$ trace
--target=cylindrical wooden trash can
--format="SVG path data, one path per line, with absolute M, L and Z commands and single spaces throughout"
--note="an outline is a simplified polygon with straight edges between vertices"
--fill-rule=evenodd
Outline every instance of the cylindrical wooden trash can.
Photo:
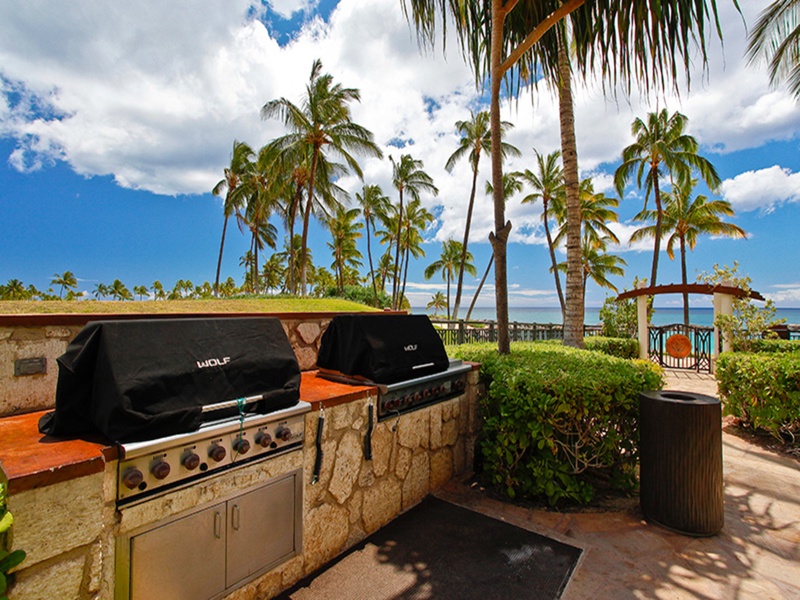
M 643 513 L 648 520 L 675 531 L 695 536 L 708 536 L 719 532 L 724 524 L 721 419 L 721 406 L 718 398 L 689 392 L 663 391 L 645 391 L 640 394 L 640 500 Z

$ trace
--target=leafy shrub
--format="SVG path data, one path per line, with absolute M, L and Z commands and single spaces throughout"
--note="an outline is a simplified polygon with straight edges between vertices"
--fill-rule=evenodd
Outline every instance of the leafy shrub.
M 726 315 L 720 314 L 716 316 L 714 323 L 725 335 L 730 337 L 732 343 L 742 351 L 748 352 L 765 337 L 773 339 L 778 335 L 770 328 L 784 323 L 785 319 L 776 319 L 777 310 L 771 300 L 767 300 L 763 307 L 756 307 L 748 296 L 733 298 L 732 314 Z M 751 281 L 750 277 L 740 276 L 738 272 L 738 262 L 734 262 L 733 267 L 714 265 L 714 273 L 704 273 L 698 276 L 698 281 L 714 285 L 721 284 L 737 287 L 748 293 L 751 291 L 750 285 Z
M 5 491 L 4 485 L 0 482 L 0 600 L 8 600 L 5 594 L 7 587 L 8 572 L 23 561 L 26 556 L 25 552 L 21 550 L 10 551 L 8 538 L 13 521 L 12 514 L 6 510 Z
M 585 348 L 588 350 L 599 352 L 620 358 L 629 359 L 634 359 L 639 357 L 639 344 L 637 339 L 596 336 L 584 338 Z
M 780 439 L 785 435 L 793 440 L 800 431 L 800 357 L 793 352 L 752 354 L 735 352 L 722 354 L 718 360 L 716 376 L 720 394 L 725 398 L 724 413 L 740 418 L 744 425 L 763 429 Z
M 771 338 L 766 339 L 761 339 L 749 340 L 747 344 L 747 349 L 743 348 L 741 344 L 735 339 L 732 346 L 735 351 L 758 353 L 773 353 L 800 352 L 800 340 L 786 340 Z
M 645 361 L 629 361 L 546 342 L 512 344 L 512 355 L 499 355 L 492 344 L 462 345 L 453 351 L 462 358 L 481 363 L 481 377 L 486 386 L 486 393 L 480 402 L 484 424 L 480 451 L 482 476 L 488 484 L 496 485 L 510 497 L 543 497 L 552 505 L 564 500 L 588 503 L 599 486 L 628 491 L 636 486 L 636 465 L 638 458 L 638 393 L 646 389 L 660 389 L 663 384 L 660 368 Z
M 602 324 L 601 335 L 607 337 L 636 338 L 638 330 L 638 302 L 636 298 L 631 298 L 620 300 L 613 296 L 607 296 L 599 312 L 599 317 Z M 651 319 L 653 312 L 653 295 L 646 298 L 648 323 Z M 646 283 L 646 279 L 639 280 L 636 276 L 633 282 L 633 289 L 637 289 L 640 283 Z

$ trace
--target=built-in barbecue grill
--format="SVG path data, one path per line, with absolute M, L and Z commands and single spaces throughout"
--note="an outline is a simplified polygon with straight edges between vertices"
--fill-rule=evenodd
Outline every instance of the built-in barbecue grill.
M 458 360 L 448 359 L 443 343 L 428 317 L 423 315 L 373 314 L 335 316 L 322 337 L 317 364 L 320 377 L 347 383 L 376 385 L 379 391 L 378 416 L 380 420 L 430 404 L 448 399 L 463 393 L 466 386 L 466 374 L 473 367 Z
M 100 321 L 86 325 L 60 358 L 55 410 L 40 420 L 40 431 L 56 436 L 102 435 L 118 443 L 117 502 L 123 522 L 139 519 L 137 528 L 121 530 L 116 542 L 115 599 L 135 600 L 162 597 L 206 600 L 220 598 L 302 551 L 302 461 L 295 456 L 269 469 L 270 478 L 260 477 L 262 463 L 279 454 L 302 450 L 305 433 L 305 414 L 312 406 L 299 400 L 300 371 L 293 349 L 278 318 L 246 317 Z M 172 505 L 171 493 L 182 510 L 174 515 L 162 507 Z M 202 494 L 194 493 L 193 486 L 202 486 Z M 239 487 L 237 477 L 249 484 Z
M 182 486 L 231 467 L 303 446 L 305 413 L 311 406 L 299 401 L 300 368 L 279 319 L 268 317 L 231 318 L 120 320 L 91 322 L 81 331 L 60 358 L 55 410 L 40 420 L 40 431 L 56 436 L 76 436 L 99 433 L 119 444 L 118 500 L 120 504 Z

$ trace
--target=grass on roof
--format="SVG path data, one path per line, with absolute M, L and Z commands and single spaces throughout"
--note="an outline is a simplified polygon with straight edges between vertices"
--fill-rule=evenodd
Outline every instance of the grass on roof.
M 0 314 L 54 314 L 75 313 L 84 314 L 107 313 L 234 313 L 251 313 L 256 312 L 273 313 L 296 312 L 364 312 L 377 310 L 355 302 L 337 298 L 288 298 L 201 299 L 144 301 L 102 301 L 92 300 L 70 301 L 0 301 Z

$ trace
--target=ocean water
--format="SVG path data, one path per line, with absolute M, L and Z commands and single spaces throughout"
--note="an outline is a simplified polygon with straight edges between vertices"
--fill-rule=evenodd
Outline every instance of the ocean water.
M 549 324 L 553 323 L 560 324 L 562 320 L 560 308 L 524 307 L 509 307 L 509 322 Z M 683 322 L 683 309 L 675 307 L 660 308 L 656 306 L 651 324 L 660 326 Z M 690 307 L 690 323 L 699 326 L 713 326 L 713 307 Z M 777 313 L 777 318 L 785 318 L 787 324 L 800 324 L 800 308 L 778 308 Z M 472 311 L 471 320 L 496 320 L 496 315 L 494 307 L 476 308 Z M 587 307 L 585 311 L 585 325 L 600 325 L 599 307 Z M 411 309 L 414 314 L 426 314 L 425 308 L 418 307 Z M 465 310 L 461 315 L 462 319 L 466 314 Z M 432 316 L 432 310 L 426 313 Z

